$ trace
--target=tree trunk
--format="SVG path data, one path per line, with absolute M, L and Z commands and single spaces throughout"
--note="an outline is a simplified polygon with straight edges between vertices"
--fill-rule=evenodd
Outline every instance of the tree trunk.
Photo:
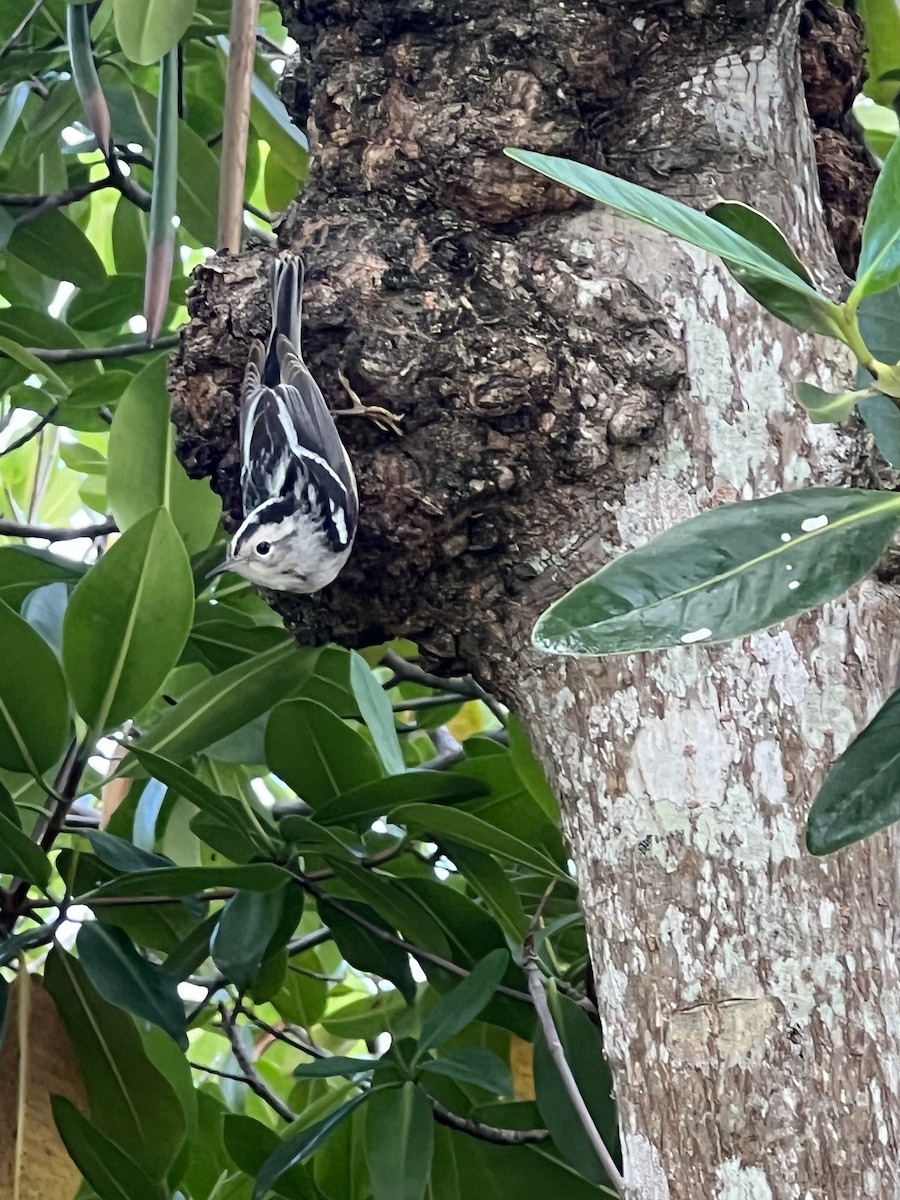
M 895 868 L 887 834 L 821 862 L 803 850 L 803 827 L 811 796 L 826 768 L 894 687 L 898 669 L 892 592 L 872 581 L 820 612 L 722 650 L 698 648 L 600 661 L 541 658 L 529 646 L 530 625 L 547 603 L 618 552 L 711 505 L 814 483 L 845 483 L 864 470 L 869 450 L 847 433 L 809 425 L 791 397 L 794 381 L 846 385 L 850 364 L 834 343 L 799 335 L 769 318 L 708 257 L 588 205 L 502 157 L 504 144 L 578 157 L 701 207 L 721 196 L 748 201 L 782 225 L 820 279 L 840 280 L 819 198 L 813 140 L 798 63 L 799 5 L 787 1 L 602 5 L 581 0 L 473 0 L 462 13 L 452 0 L 296 0 L 286 15 L 302 48 L 284 93 L 313 145 L 313 177 L 280 231 L 310 259 L 307 353 L 327 395 L 341 366 L 363 399 L 405 413 L 403 440 L 357 427 L 346 432 L 361 484 L 363 524 L 352 562 L 337 585 L 318 597 L 274 601 L 301 638 L 363 643 L 410 635 L 445 669 L 470 669 L 519 711 L 558 790 L 586 911 L 608 1055 L 614 1072 L 630 1196 L 723 1200 L 794 1200 L 900 1196 L 896 1141 L 900 986 L 894 932 Z M 206 266 L 173 382 L 183 458 L 196 472 L 210 473 L 236 513 L 235 407 L 231 402 L 248 335 L 263 326 L 260 255 Z M 836 138 L 858 74 L 825 70 Z M 830 215 L 846 262 L 860 223 L 852 205 Z M 826 16 L 832 42 L 855 53 L 853 18 Z

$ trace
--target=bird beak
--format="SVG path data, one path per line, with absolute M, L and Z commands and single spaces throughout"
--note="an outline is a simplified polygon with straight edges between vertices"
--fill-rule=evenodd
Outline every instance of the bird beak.
M 233 569 L 236 560 L 229 556 L 224 561 L 207 572 L 205 578 L 210 579 L 221 574 L 229 571 Z

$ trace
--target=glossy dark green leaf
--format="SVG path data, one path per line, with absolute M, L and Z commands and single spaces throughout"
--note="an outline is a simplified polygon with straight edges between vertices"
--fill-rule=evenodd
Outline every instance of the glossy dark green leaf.
M 827 302 L 813 287 L 791 269 L 749 240 L 707 215 L 696 211 L 672 199 L 602 171 L 565 159 L 517 149 L 504 151 L 512 159 L 562 184 L 603 203 L 622 213 L 727 260 L 731 269 L 738 266 L 771 280 L 818 303 Z
M 106 882 L 81 898 L 84 903 L 90 904 L 91 900 L 99 896 L 129 896 L 146 895 L 179 897 L 198 894 L 209 888 L 239 888 L 267 892 L 278 888 L 289 876 L 282 868 L 269 863 L 218 867 L 176 867 L 138 872 Z
M 328 1057 L 301 1064 L 292 1071 L 294 1076 L 302 1078 L 324 1078 L 338 1076 L 353 1076 L 395 1065 L 388 1059 L 366 1059 L 332 1055 Z
M 424 804 L 413 804 L 396 809 L 392 815 L 394 822 L 410 827 L 439 841 L 442 836 L 478 850 L 483 850 L 557 878 L 568 881 L 569 876 L 542 851 L 467 811 Z
M 622 654 L 687 644 L 729 641 L 767 627 L 837 597 L 874 566 L 900 522 L 900 501 L 893 495 L 846 488 L 812 488 L 745 503 L 723 505 L 679 525 L 639 549 L 621 556 L 555 603 L 540 618 L 533 633 L 534 644 L 545 652 L 578 655 Z
M 408 1003 L 412 1003 L 417 989 L 410 970 L 408 955 L 404 950 L 381 938 L 367 926 L 374 926 L 395 937 L 389 925 L 368 905 L 352 901 L 342 900 L 340 909 L 322 898 L 318 903 L 319 914 L 331 931 L 334 940 L 346 961 L 359 970 L 373 973 L 391 981 Z M 354 917 L 362 918 L 366 925 L 361 924 Z
M 171 859 L 142 849 L 126 839 L 104 831 L 85 829 L 79 835 L 89 841 L 94 852 L 99 860 L 116 871 L 130 873 L 161 868 L 172 867 L 176 865 Z
M 12 771 L 39 775 L 51 767 L 60 757 L 70 736 L 70 723 L 67 694 L 61 668 L 53 652 L 41 636 L 6 604 L 0 602 L 0 644 L 3 648 L 3 666 L 0 672 L 0 766 Z
M 277 991 L 271 998 L 271 1003 L 284 1020 L 309 1030 L 318 1023 L 326 1012 L 329 996 L 329 986 L 325 979 L 299 973 L 305 969 L 324 976 L 323 964 L 313 951 L 297 956 L 291 956 L 290 963 L 291 969 L 287 971 Z
M 817 424 L 838 423 L 846 419 L 860 402 L 874 397 L 878 394 L 870 389 L 837 393 L 832 393 L 808 383 L 800 382 L 795 387 L 797 397 L 813 423 Z
M 69 281 L 77 287 L 87 290 L 99 289 L 104 286 L 108 278 L 101 259 L 91 242 L 78 226 L 60 208 L 48 212 L 37 219 L 16 228 L 8 243 L 9 252 L 52 279 Z
M 439 923 L 405 892 L 397 880 L 376 870 L 366 869 L 352 863 L 334 861 L 333 867 L 337 879 L 349 886 L 355 898 L 371 906 L 388 925 L 401 932 L 406 940 L 444 957 L 451 955 L 450 945 Z
M 53 1117 L 67 1151 L 87 1182 L 101 1200 L 169 1200 L 170 1192 L 160 1181 L 150 1178 L 141 1167 L 112 1140 L 80 1113 L 70 1101 L 58 1094 L 50 1097 Z
M 17 610 L 26 596 L 33 590 L 57 581 L 73 584 L 84 574 L 84 568 L 79 564 L 69 562 L 50 552 L 27 547 L 13 546 L 1 546 L 0 551 L 0 600 Z
M 439 1058 L 424 1060 L 417 1065 L 424 1075 L 438 1075 L 451 1078 L 459 1082 L 488 1090 L 499 1096 L 513 1096 L 513 1084 L 508 1066 L 492 1051 L 479 1048 L 455 1050 Z
M 431 1171 L 433 1153 L 434 1127 L 431 1105 L 423 1090 L 411 1081 L 398 1087 L 380 1089 L 370 1096 L 365 1111 L 366 1133 L 366 1154 L 374 1200 L 422 1200 Z
M 900 691 L 895 691 L 869 724 L 851 743 L 834 765 L 816 796 L 809 814 L 806 835 L 807 846 L 811 853 L 821 855 L 836 851 L 900 820 Z
M 435 1131 L 435 1148 L 432 1187 L 433 1200 L 468 1200 L 472 1197 L 489 1197 L 493 1200 L 545 1200 L 549 1197 L 563 1197 L 568 1200 L 607 1200 L 611 1192 L 602 1192 L 579 1176 L 568 1164 L 561 1162 L 548 1145 L 500 1146 L 475 1139 L 465 1134 L 438 1127 Z M 503 1125 L 508 1118 L 496 1112 L 499 1107 L 507 1114 L 512 1105 L 492 1105 L 492 1120 Z
M 900 282 L 900 229 L 895 218 L 900 204 L 900 151 L 895 143 L 884 162 L 875 184 L 863 227 L 862 244 L 857 271 L 857 279 L 848 301 L 852 307 L 864 297 L 884 292 Z
M 210 944 L 211 955 L 220 972 L 242 992 L 247 990 L 255 980 L 269 951 L 270 942 L 278 930 L 281 916 L 281 906 L 270 892 L 246 891 L 238 892 L 226 902 Z
M 199 1135 L 190 1140 L 190 1157 L 180 1184 L 182 1191 L 193 1200 L 215 1200 L 215 1191 L 230 1168 L 224 1144 L 224 1121 L 229 1109 L 219 1100 L 207 1092 L 198 1090 L 196 1094 Z
M 607 1147 L 614 1153 L 618 1138 L 617 1114 L 612 1097 L 612 1077 L 604 1056 L 600 1031 L 590 1020 L 584 1011 L 571 1001 L 551 991 L 548 995 L 556 1028 L 568 1062 L 589 1112 Z M 608 1184 L 607 1178 L 553 1062 L 542 1031 L 535 1040 L 534 1072 L 537 1101 L 541 1116 L 561 1154 L 586 1179 L 596 1184 Z
M 406 999 L 397 991 L 381 991 L 374 995 L 367 996 L 326 1013 L 320 1023 L 327 1032 L 340 1039 L 359 1040 L 373 1039 L 385 1032 L 394 1033 L 397 1025 L 408 1013 Z
M 839 336 L 840 313 L 837 305 L 823 297 L 816 300 L 760 273 L 746 268 L 725 259 L 725 264 L 743 287 L 772 314 L 796 328 L 831 336 Z M 814 287 L 811 276 L 790 246 L 781 230 L 763 214 L 738 201 L 719 202 L 708 210 L 708 215 L 758 247 L 772 258 L 785 266 L 810 287 Z
M 157 965 L 150 962 L 139 953 L 130 938 L 120 929 L 89 921 L 82 924 L 77 941 L 79 961 L 97 992 L 111 1004 L 143 1018 L 162 1029 L 183 1048 L 187 1048 L 184 1007 L 178 995 L 176 982 Z
M 511 715 L 508 725 L 509 752 L 512 765 L 528 792 L 551 821 L 556 824 L 559 818 L 559 808 L 557 799 L 547 780 L 543 767 L 536 757 L 521 722 L 515 715 Z
M 148 702 L 174 666 L 186 642 L 193 614 L 193 584 L 185 548 L 166 510 L 149 513 L 125 533 L 80 582 L 71 596 L 64 624 L 63 663 L 78 712 L 97 732 L 116 726 Z
M 73 328 L 90 332 L 119 328 L 128 321 L 141 313 L 144 288 L 144 279 L 142 274 L 128 272 L 112 275 L 101 292 L 79 292 L 66 307 L 66 319 Z M 170 301 L 182 302 L 186 280 L 176 278 L 170 290 Z
M 350 1099 L 322 1120 L 290 1136 L 265 1161 L 259 1169 L 253 1193 L 253 1200 L 263 1200 L 268 1190 L 277 1190 L 279 1182 L 290 1171 L 306 1159 L 333 1134 L 342 1122 L 346 1120 L 357 1106 L 370 1097 L 371 1093 L 363 1093 Z M 226 1145 L 228 1145 L 228 1131 L 226 1126 Z
M 276 646 L 197 685 L 142 732 L 141 745 L 173 761 L 180 762 L 232 733 L 271 708 L 273 699 L 296 690 L 308 674 L 315 659 L 315 652 L 303 652 L 292 643 L 286 646 Z
M 280 1149 L 281 1143 L 277 1133 L 268 1126 L 250 1117 L 234 1113 L 224 1115 L 223 1124 L 224 1144 L 229 1157 L 239 1169 L 252 1179 L 256 1178 L 266 1161 Z M 318 1195 L 306 1168 L 298 1162 L 280 1174 L 273 1184 L 272 1191 L 277 1195 L 291 1200 L 318 1200 Z
M 390 700 L 363 658 L 355 652 L 351 657 L 350 682 L 361 716 L 369 731 L 382 762 L 389 775 L 403 774 L 406 770 Z
M 266 753 L 268 766 L 305 801 L 315 808 L 354 787 L 383 778 L 384 771 L 378 758 L 364 738 L 323 705 L 305 698 L 282 702 L 273 709 L 266 731 Z
M 507 951 L 498 949 L 490 953 L 474 967 L 470 975 L 444 996 L 424 1020 L 419 1040 L 418 1054 L 423 1055 L 429 1050 L 441 1045 L 455 1036 L 470 1024 L 482 1011 L 491 999 L 502 980 L 510 960 Z
M 51 872 L 51 864 L 45 852 L 37 845 L 14 823 L 0 812 L 0 874 L 10 874 L 45 889 L 49 883 Z
M 48 956 L 44 979 L 72 1042 L 87 1094 L 93 1124 L 154 1179 L 163 1179 L 182 1147 L 186 1129 L 184 1112 L 173 1088 L 148 1057 L 132 1017 L 102 998 L 93 987 L 79 962 L 56 946 Z
M 57 658 L 61 658 L 62 646 L 62 627 L 69 594 L 66 584 L 58 582 L 46 585 L 31 592 L 23 602 L 20 612 L 21 617 L 40 635 L 56 654 Z
M 529 919 L 523 907 L 522 901 L 512 881 L 503 866 L 488 853 L 448 841 L 445 845 L 445 852 L 466 880 L 473 893 L 480 898 L 484 905 L 507 935 L 516 944 L 521 944 L 528 929 Z
M 214 620 L 195 623 L 189 642 L 189 648 L 192 656 L 216 673 L 240 664 L 267 650 L 277 646 L 286 647 L 291 640 L 285 629 L 272 626 L 243 626 L 228 620 Z
M 188 27 L 194 15 L 197 0 L 114 0 L 113 6 L 116 34 L 126 56 L 133 62 L 142 65 L 153 65 L 177 44 Z
M 322 825 L 369 823 L 374 819 L 390 814 L 398 808 L 409 803 L 452 804 L 473 799 L 488 792 L 488 788 L 478 780 L 425 769 L 380 779 L 351 788 L 316 807 L 316 821 Z
M 258 815 L 233 796 L 219 794 L 202 782 L 191 771 L 135 744 L 131 751 L 143 768 L 152 776 L 197 806 L 200 811 L 230 831 L 232 835 L 238 837 L 243 845 L 242 861 L 247 861 L 256 854 L 263 856 L 271 853 L 271 837 L 275 832 L 264 817 Z

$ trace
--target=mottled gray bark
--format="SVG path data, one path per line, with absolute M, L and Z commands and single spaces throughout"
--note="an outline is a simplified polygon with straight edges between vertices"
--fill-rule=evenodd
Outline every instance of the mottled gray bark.
M 404 439 L 357 427 L 346 431 L 362 489 L 363 525 L 352 562 L 338 584 L 313 600 L 276 602 L 299 636 L 362 643 L 401 633 L 415 638 L 442 667 L 471 669 L 519 710 L 558 790 L 581 882 L 632 1195 L 715 1200 L 794 1200 L 900 1196 L 895 1129 L 900 1084 L 895 864 L 887 835 L 821 863 L 802 849 L 804 819 L 816 781 L 896 682 L 895 595 L 873 581 L 823 611 L 724 651 L 699 648 L 599 662 L 541 659 L 529 648 L 529 628 L 544 604 L 616 553 L 713 504 L 804 484 L 845 482 L 862 468 L 867 450 L 851 435 L 808 425 L 790 393 L 796 379 L 845 383 L 850 365 L 835 344 L 795 334 L 766 317 L 709 258 L 582 203 L 501 157 L 506 144 L 579 157 L 702 207 L 720 195 L 754 203 L 788 230 L 820 278 L 841 282 L 819 198 L 813 142 L 799 71 L 796 3 L 602 5 L 581 0 L 454 4 L 447 0 L 297 0 L 288 14 L 302 49 L 285 94 L 314 144 L 314 178 L 282 225 L 284 240 L 308 252 L 308 358 L 337 405 L 339 366 L 365 400 L 405 413 Z M 263 326 L 260 257 L 208 265 L 172 382 L 183 457 L 236 504 L 234 387 L 248 336 Z M 832 213 L 846 262 L 858 227 L 858 209 Z M 853 94 L 852 68 L 836 91 Z M 840 138 L 840 110 L 826 129 Z

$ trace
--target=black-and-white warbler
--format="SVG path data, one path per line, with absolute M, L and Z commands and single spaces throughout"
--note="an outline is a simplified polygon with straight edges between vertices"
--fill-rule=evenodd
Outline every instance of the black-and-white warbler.
M 359 507 L 355 475 L 326 401 L 303 360 L 301 346 L 302 260 L 294 256 L 273 260 L 270 276 L 272 327 L 266 342 L 253 341 L 241 391 L 241 480 L 244 520 L 232 538 L 227 559 L 212 573 L 233 570 L 260 587 L 296 593 L 312 593 L 330 584 L 347 563 L 357 529 Z M 357 407 L 347 412 L 363 411 L 377 419 L 378 410 L 367 410 L 355 400 Z

